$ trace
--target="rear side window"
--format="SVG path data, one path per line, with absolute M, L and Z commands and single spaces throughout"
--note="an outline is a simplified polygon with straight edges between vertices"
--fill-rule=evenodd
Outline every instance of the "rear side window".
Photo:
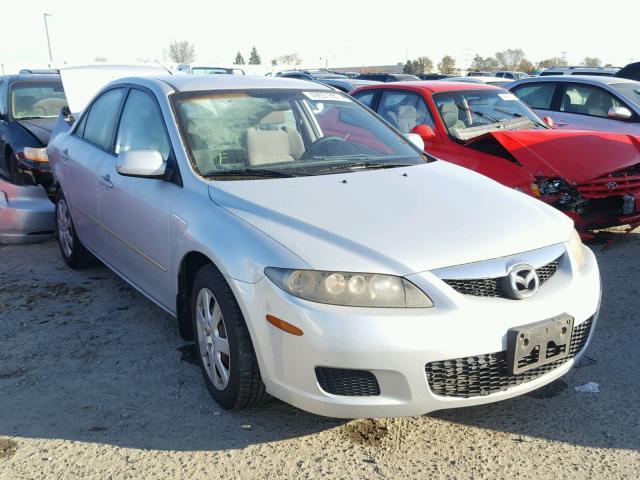
M 371 108 L 374 96 L 375 96 L 375 92 L 371 91 L 364 91 L 356 94 L 354 96 L 356 99 L 368 107 Z
M 532 108 L 550 110 L 552 101 L 556 88 L 556 83 L 542 83 L 544 84 L 525 85 L 514 90 L 515 95 L 521 100 L 526 103 Z
M 131 89 L 127 99 L 123 111 L 117 135 L 115 149 L 116 154 L 130 150 L 154 150 L 159 152 L 165 161 L 169 158 L 170 150 L 170 143 L 166 133 L 164 121 L 158 106 L 154 99 L 146 93 L 136 89 Z
M 119 110 L 124 93 L 124 88 L 118 88 L 107 91 L 93 102 L 88 113 L 80 124 L 76 133 L 84 138 L 88 141 L 106 150 L 110 150 Z M 82 134 L 79 129 L 83 127 Z

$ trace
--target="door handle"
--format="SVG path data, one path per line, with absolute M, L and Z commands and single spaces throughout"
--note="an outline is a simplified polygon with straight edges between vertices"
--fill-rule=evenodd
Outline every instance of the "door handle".
M 109 189 L 113 188 L 113 184 L 111 181 L 110 175 L 108 174 L 107 174 L 100 176 L 101 182 L 105 187 Z
M 61 153 L 61 157 L 63 160 L 67 160 L 69 159 L 68 154 L 68 150 L 66 147 Z

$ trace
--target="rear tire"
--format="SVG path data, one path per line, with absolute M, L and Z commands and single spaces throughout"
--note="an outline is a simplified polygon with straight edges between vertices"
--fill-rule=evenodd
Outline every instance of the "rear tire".
M 200 268 L 195 277 L 192 291 L 190 305 L 195 343 L 197 355 L 207 389 L 216 402 L 226 409 L 239 409 L 264 403 L 271 398 L 267 393 L 262 381 L 256 356 L 244 318 L 236 300 L 224 277 L 213 264 L 209 264 Z
M 66 264 L 73 269 L 82 269 L 94 266 L 100 263 L 97 258 L 86 249 L 79 239 L 76 234 L 68 204 L 64 195 L 60 188 L 57 193 L 55 204 L 56 228 L 56 236 L 60 249 L 61 254 Z

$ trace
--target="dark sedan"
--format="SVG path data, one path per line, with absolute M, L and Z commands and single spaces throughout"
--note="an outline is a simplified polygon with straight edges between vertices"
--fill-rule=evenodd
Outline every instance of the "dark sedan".
M 51 174 L 45 149 L 52 130 L 62 107 L 67 103 L 59 74 L 21 74 L 0 77 L 0 174 L 16 185 L 42 184 L 46 189 L 51 183 Z

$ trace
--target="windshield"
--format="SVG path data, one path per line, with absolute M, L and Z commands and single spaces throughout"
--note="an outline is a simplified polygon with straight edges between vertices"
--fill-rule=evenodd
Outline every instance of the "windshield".
M 463 140 L 494 130 L 503 129 L 547 128 L 539 117 L 514 95 L 506 90 L 495 90 L 471 90 L 444 92 L 432 95 L 440 116 L 450 136 Z
M 610 86 L 618 91 L 633 101 L 637 104 L 640 104 L 640 82 L 635 82 L 633 83 L 621 83 L 611 84 Z
M 266 177 L 325 174 L 360 168 L 385 168 L 423 163 L 426 159 L 404 138 L 388 127 L 373 114 L 342 93 L 330 91 L 264 90 L 183 93 L 172 96 L 181 132 L 194 166 L 201 175 L 235 179 L 240 176 L 259 175 Z
M 54 118 L 58 116 L 61 108 L 67 104 L 67 103 L 61 82 L 19 82 L 13 84 L 10 97 L 11 115 L 14 119 L 41 118 Z

